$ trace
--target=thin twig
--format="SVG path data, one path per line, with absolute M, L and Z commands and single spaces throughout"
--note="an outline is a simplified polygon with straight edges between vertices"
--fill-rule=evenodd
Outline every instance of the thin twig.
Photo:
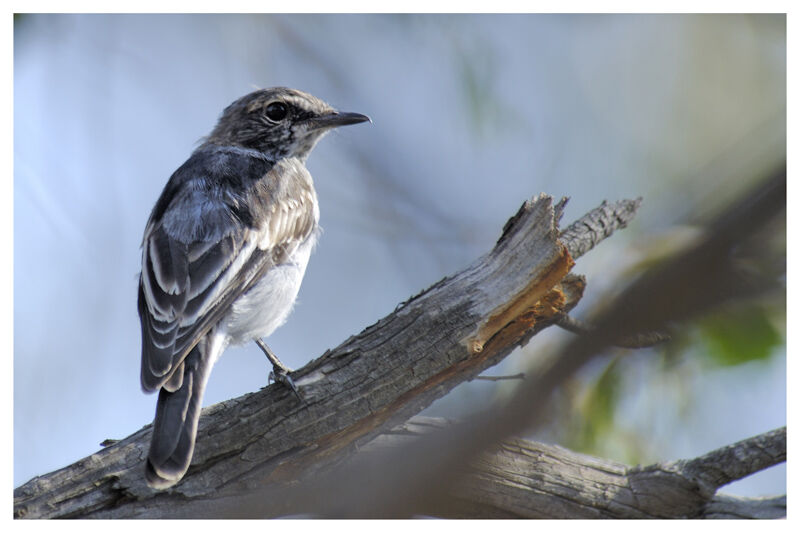
M 526 377 L 524 373 L 518 373 L 518 374 L 502 376 L 488 376 L 480 375 L 473 378 L 476 380 L 490 381 L 494 382 L 508 380 L 522 380 Z
M 624 348 L 632 348 L 630 349 L 651 347 L 671 340 L 671 336 L 665 332 L 657 331 L 651 331 L 649 332 L 643 332 L 628 336 L 614 342 L 613 345 Z M 564 315 L 555 323 L 561 328 L 579 335 L 586 335 L 596 331 L 596 327 L 590 324 L 569 315 Z

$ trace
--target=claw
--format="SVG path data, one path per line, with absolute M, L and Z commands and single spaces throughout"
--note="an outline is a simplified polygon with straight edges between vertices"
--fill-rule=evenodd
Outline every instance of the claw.
M 256 343 L 273 365 L 273 371 L 269 373 L 268 382 L 273 381 L 280 383 L 289 388 L 293 391 L 298 400 L 302 401 L 302 398 L 296 385 L 289 375 L 291 370 L 283 364 L 266 344 L 262 339 L 255 339 Z
M 296 385 L 289 374 L 288 369 L 275 366 L 269 375 L 269 380 L 283 385 L 291 389 L 299 401 L 303 400 Z

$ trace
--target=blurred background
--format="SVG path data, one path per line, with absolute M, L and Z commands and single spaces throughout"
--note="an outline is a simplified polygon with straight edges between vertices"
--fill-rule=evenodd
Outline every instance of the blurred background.
M 392 311 L 395 305 L 487 252 L 522 201 L 541 192 L 571 198 L 563 221 L 566 225 L 606 199 L 645 198 L 634 224 L 579 260 L 574 271 L 587 275 L 589 287 L 576 315 L 585 314 L 633 276 L 697 234 L 697 228 L 786 157 L 786 21 L 783 15 L 417 15 L 110 15 L 16 15 L 14 31 L 14 486 L 96 452 L 104 438 L 122 438 L 151 422 L 156 400 L 139 389 L 140 336 L 136 299 L 142 233 L 149 213 L 170 175 L 210 131 L 224 106 L 255 88 L 283 85 L 308 91 L 340 109 L 369 114 L 375 123 L 335 131 L 319 144 L 308 162 L 319 196 L 324 233 L 310 263 L 293 316 L 268 342 L 289 366 L 299 367 Z M 550 423 L 531 437 L 631 464 L 691 457 L 786 424 L 786 340 L 785 291 L 729 308 L 688 325 L 671 344 L 655 349 L 610 351 L 564 386 Z M 229 349 L 215 368 L 205 398 L 206 406 L 265 386 L 270 367 L 256 345 Z M 472 381 L 431 406 L 425 414 L 455 418 L 504 399 L 515 383 Z M 525 371 L 539 354 L 550 353 L 570 335 L 551 328 L 492 370 L 491 376 Z M 724 492 L 754 496 L 786 493 L 785 466 L 778 466 L 724 488 Z M 775 228 L 772 245 L 779 262 L 785 260 L 785 224 Z

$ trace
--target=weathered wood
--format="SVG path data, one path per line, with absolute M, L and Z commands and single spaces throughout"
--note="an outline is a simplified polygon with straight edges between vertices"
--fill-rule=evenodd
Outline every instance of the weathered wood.
M 215 516 L 213 502 L 230 494 L 240 494 L 271 483 L 277 486 L 311 476 L 349 454 L 357 447 L 414 415 L 463 381 L 477 376 L 578 304 L 586 280 L 568 273 L 574 264 L 570 252 L 583 253 L 632 219 L 639 202 L 626 201 L 602 206 L 588 215 L 593 221 L 582 226 L 590 229 L 604 215 L 603 231 L 559 235 L 557 224 L 564 206 L 543 195 L 525 203 L 507 225 L 493 250 L 464 270 L 439 282 L 401 305 L 394 312 L 292 374 L 305 400 L 301 403 L 285 389 L 275 386 L 212 406 L 202 412 L 194 460 L 184 480 L 164 493 L 151 490 L 144 482 L 142 467 L 150 435 L 150 426 L 64 469 L 34 479 L 15 490 L 14 517 L 128 517 Z
M 724 485 L 779 463 L 786 462 L 786 427 L 770 432 L 723 447 L 691 460 L 677 463 L 677 468 L 692 475 L 705 490 L 711 492 Z
M 605 239 L 611 236 L 617 229 L 625 228 L 635 215 L 641 205 L 642 197 L 635 200 L 627 200 L 610 204 L 604 201 L 597 207 L 573 223 L 562 231 L 560 237 L 567 245 L 571 255 L 575 260 L 584 255 Z
M 785 209 L 785 166 L 781 167 L 741 200 L 719 215 L 702 238 L 646 272 L 620 293 L 596 315 L 594 331 L 576 337 L 557 351 L 536 358 L 524 381 L 518 385 L 510 399 L 488 411 L 469 414 L 446 431 L 436 432 L 404 447 L 375 457 L 356 457 L 353 464 L 320 475 L 312 482 L 302 483 L 303 490 L 290 494 L 268 494 L 269 490 L 253 492 L 251 501 L 287 501 L 298 513 L 312 510 L 322 517 L 409 517 L 447 497 L 463 473 L 464 466 L 481 453 L 504 440 L 536 427 L 548 416 L 548 402 L 557 387 L 616 340 L 643 331 L 660 328 L 664 323 L 684 321 L 733 300 L 761 295 L 776 283 L 772 276 L 756 276 L 752 271 L 744 284 L 739 260 L 732 259 L 745 242 L 751 244 L 751 255 L 758 256 L 764 251 L 754 244 L 767 240 L 763 234 Z M 240 506 L 238 512 L 252 512 L 250 507 Z
M 449 497 L 426 511 L 435 516 L 458 518 L 778 518 L 786 516 L 785 496 L 770 498 L 740 498 L 717 493 L 717 486 L 711 488 L 704 480 L 705 476 L 718 471 L 752 473 L 786 461 L 786 431 L 785 427 L 719 449 L 694 459 L 632 467 L 617 462 L 573 452 L 562 447 L 513 438 L 504 440 L 494 451 L 483 453 L 471 463 L 459 483 L 455 484 Z M 360 453 L 376 453 L 390 447 L 398 447 L 433 431 L 447 428 L 448 422 L 438 418 L 415 417 L 387 434 L 381 435 L 362 449 Z

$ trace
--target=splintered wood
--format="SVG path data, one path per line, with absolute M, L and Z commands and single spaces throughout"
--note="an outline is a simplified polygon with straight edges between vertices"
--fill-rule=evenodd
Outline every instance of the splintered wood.
M 509 221 L 493 249 L 466 268 L 447 277 L 398 306 L 394 311 L 292 373 L 305 401 L 301 402 L 285 388 L 274 386 L 204 409 L 198 428 L 198 444 L 192 465 L 182 482 L 165 492 L 155 492 L 146 485 L 142 460 L 147 454 L 150 426 L 94 454 L 93 464 L 76 464 L 38 478 L 15 490 L 14 511 L 16 517 L 95 517 L 99 518 L 166 517 L 220 517 L 219 509 L 207 503 L 230 497 L 234 500 L 254 486 L 274 490 L 275 499 L 260 501 L 261 517 L 286 514 L 290 502 L 281 499 L 287 487 L 298 486 L 358 451 L 358 447 L 414 416 L 461 383 L 475 378 L 575 307 L 583 295 L 585 279 L 570 272 L 576 259 L 633 218 L 638 202 L 626 201 L 611 205 L 605 203 L 562 232 L 557 229 L 565 203 L 540 194 L 525 203 Z
M 501 332 L 503 336 L 495 340 L 502 345 L 512 342 L 537 324 L 539 320 L 554 317 L 566 311 L 567 299 L 559 283 L 569 272 L 575 263 L 563 245 L 559 245 L 561 253 L 553 264 L 531 280 L 520 293 L 513 295 L 507 303 L 490 315 L 476 335 L 467 343 L 473 354 L 482 352 L 488 342 Z

